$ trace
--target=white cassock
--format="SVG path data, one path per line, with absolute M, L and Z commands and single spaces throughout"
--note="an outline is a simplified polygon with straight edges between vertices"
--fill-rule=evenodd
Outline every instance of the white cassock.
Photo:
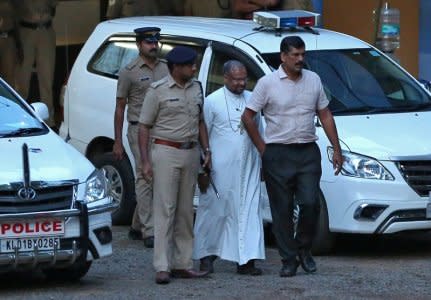
M 210 255 L 216 255 L 222 259 L 244 264 L 251 259 L 265 259 L 263 226 L 260 205 L 260 194 L 261 190 L 260 175 L 261 160 L 258 152 L 245 130 L 240 125 L 240 119 L 251 93 L 246 91 L 241 95 L 232 94 L 227 88 L 223 87 L 210 94 L 206 99 L 204 105 L 204 115 L 209 135 L 209 142 L 212 153 L 212 177 L 220 195 L 220 199 L 217 198 L 210 184 L 205 194 L 201 194 L 197 210 L 194 231 L 194 248 L 193 258 L 198 259 Z M 256 122 L 260 129 L 260 115 L 256 113 Z

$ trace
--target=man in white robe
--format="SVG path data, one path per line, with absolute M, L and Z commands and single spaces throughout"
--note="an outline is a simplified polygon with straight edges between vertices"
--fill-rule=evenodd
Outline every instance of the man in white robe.
M 204 103 L 204 117 L 209 135 L 209 142 L 212 149 L 212 167 L 211 176 L 220 196 L 218 200 L 214 190 L 210 185 L 205 193 L 200 195 L 199 205 L 196 214 L 194 248 L 193 259 L 200 259 L 201 270 L 213 272 L 213 262 L 217 257 L 237 263 L 237 270 L 238 274 L 259 275 L 263 272 L 253 264 L 255 259 L 265 259 L 263 226 L 260 205 L 260 172 L 261 164 L 259 155 L 248 135 L 241 125 L 240 119 L 251 93 L 245 90 L 247 79 L 247 71 L 244 65 L 239 61 L 231 60 L 224 64 L 224 81 L 225 85 L 208 96 Z M 260 127 L 260 119 L 257 115 L 256 122 Z

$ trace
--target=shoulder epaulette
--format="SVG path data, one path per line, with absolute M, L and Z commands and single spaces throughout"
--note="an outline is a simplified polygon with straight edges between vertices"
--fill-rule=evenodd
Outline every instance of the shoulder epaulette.
M 139 60 L 139 56 L 138 58 L 133 60 L 128 64 L 124 67 L 129 70 L 130 70 L 134 68 L 137 64 Z
M 155 82 L 154 82 L 150 85 L 152 88 L 156 88 L 165 83 L 169 80 L 167 79 L 169 78 L 165 77 L 161 79 Z

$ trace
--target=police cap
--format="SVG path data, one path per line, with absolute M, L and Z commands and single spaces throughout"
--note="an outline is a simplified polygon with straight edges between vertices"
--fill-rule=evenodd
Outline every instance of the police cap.
M 197 55 L 196 51 L 189 47 L 183 46 L 178 46 L 174 48 L 173 48 L 165 57 L 168 62 L 174 64 L 192 64 L 195 62 Z
M 142 41 L 144 40 L 148 42 L 155 42 L 159 41 L 160 37 L 160 33 L 161 29 L 157 27 L 142 27 L 140 28 L 136 28 L 134 31 L 136 35 L 136 40 L 138 41 Z

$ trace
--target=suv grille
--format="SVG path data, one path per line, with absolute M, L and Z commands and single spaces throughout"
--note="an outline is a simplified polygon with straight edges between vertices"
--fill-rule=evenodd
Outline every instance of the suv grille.
M 15 213 L 40 212 L 41 211 L 51 211 L 71 208 L 74 196 L 74 185 L 69 184 L 67 185 L 61 184 L 51 185 L 31 184 L 36 194 L 35 198 L 28 200 L 23 200 L 18 195 L 18 190 L 22 187 L 22 183 L 18 184 L 11 184 L 8 189 L 0 189 L 0 214 Z
M 410 186 L 419 196 L 423 197 L 427 197 L 431 189 L 431 161 L 400 161 L 395 163 L 406 181 Z

